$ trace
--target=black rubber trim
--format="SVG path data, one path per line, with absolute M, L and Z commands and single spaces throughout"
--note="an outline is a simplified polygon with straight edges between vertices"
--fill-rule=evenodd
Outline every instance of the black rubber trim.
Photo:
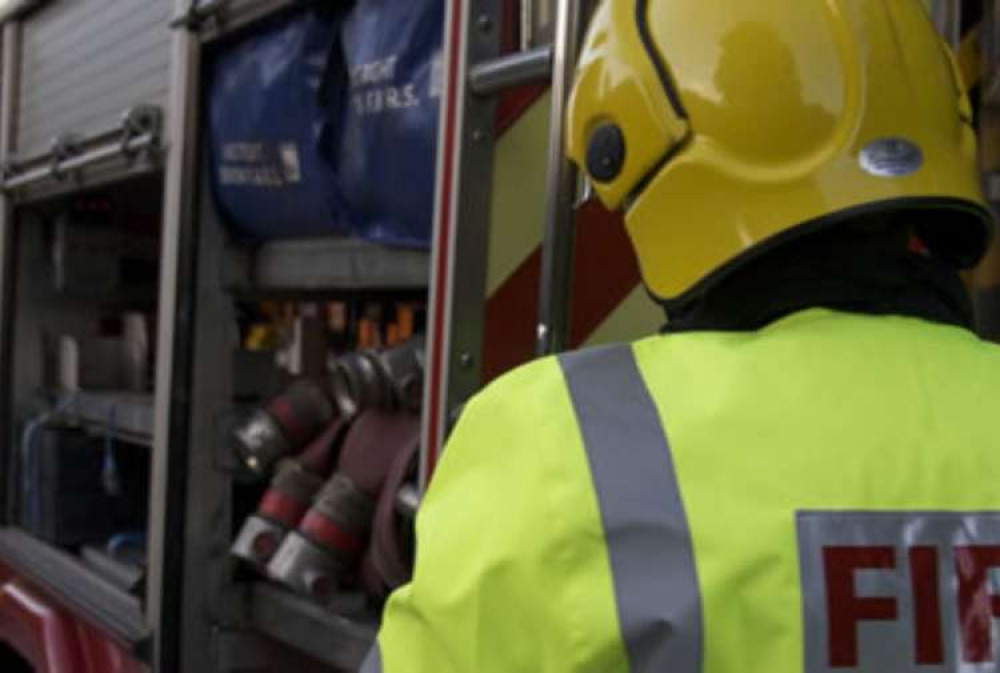
M 94 626 L 128 648 L 130 655 L 145 663 L 150 662 L 151 632 L 147 625 L 138 599 L 115 586 L 84 565 L 82 561 L 15 528 L 0 529 L 0 561 L 17 575 L 23 577 L 47 592 L 57 601 L 71 612 Z
M 669 163 L 689 146 L 692 138 L 692 134 L 688 133 L 676 144 L 640 178 L 635 188 L 625 196 L 624 209 L 627 211 L 657 176 Z
M 995 229 L 993 216 L 989 209 L 964 199 L 941 197 L 906 197 L 878 201 L 836 211 L 775 235 L 743 253 L 706 276 L 687 291 L 675 297 L 667 298 L 658 296 L 646 285 L 646 292 L 653 300 L 669 311 L 689 302 L 706 293 L 719 281 L 774 249 L 798 238 L 830 228 L 839 224 L 884 213 L 921 212 L 945 212 L 966 217 L 981 224 L 981 231 L 976 234 L 979 239 L 975 245 L 976 252 L 953 264 L 961 270 L 973 267 L 984 257 Z M 947 258 L 949 252 L 941 251 L 942 258 Z
M 648 0 L 636 0 L 636 20 L 640 36 L 645 49 L 657 72 L 666 93 L 675 113 L 679 118 L 687 120 L 688 116 L 675 85 L 666 65 L 657 50 L 653 42 L 648 23 Z

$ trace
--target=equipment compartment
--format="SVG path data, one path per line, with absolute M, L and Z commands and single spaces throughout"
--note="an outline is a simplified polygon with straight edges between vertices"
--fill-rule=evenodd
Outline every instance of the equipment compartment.
M 6 457 L 9 473 L 5 537 L 26 541 L 10 559 L 0 544 L 0 560 L 31 577 L 84 618 L 110 632 L 131 634 L 133 648 L 146 647 L 149 629 L 142 611 L 147 565 L 147 529 L 150 512 L 156 341 L 161 241 L 162 177 L 154 174 L 94 190 L 18 206 L 13 213 L 15 232 L 12 345 L 18 356 L 12 361 L 13 434 Z

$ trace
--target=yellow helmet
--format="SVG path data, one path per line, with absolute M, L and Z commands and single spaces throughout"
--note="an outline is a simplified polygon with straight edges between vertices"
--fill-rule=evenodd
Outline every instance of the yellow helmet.
M 754 255 L 797 234 L 878 212 L 907 212 L 926 246 L 959 268 L 969 267 L 983 257 L 993 224 L 980 189 L 971 110 L 950 51 L 937 34 L 921 0 L 604 0 L 597 10 L 583 48 L 568 112 L 568 153 L 592 181 L 600 199 L 611 209 L 622 208 L 648 290 L 663 300 L 690 296 Z

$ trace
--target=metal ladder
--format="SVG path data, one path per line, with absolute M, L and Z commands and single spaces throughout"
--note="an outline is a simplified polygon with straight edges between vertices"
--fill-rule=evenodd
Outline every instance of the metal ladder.
M 432 261 L 425 418 L 420 485 L 426 485 L 456 410 L 479 389 L 489 232 L 489 206 L 495 138 L 493 120 L 498 94 L 515 87 L 550 82 L 552 102 L 548 154 L 547 187 L 536 354 L 543 355 L 562 351 L 568 346 L 574 242 L 574 219 L 577 184 L 577 171 L 564 157 L 564 118 L 585 23 L 586 8 L 591 4 L 583 0 L 521 0 L 521 17 L 531 17 L 540 2 L 554 4 L 554 38 L 551 44 L 532 47 L 530 37 L 522 36 L 521 51 L 501 56 L 502 0 L 448 0 L 445 34 L 444 83 L 438 159 L 434 250 Z

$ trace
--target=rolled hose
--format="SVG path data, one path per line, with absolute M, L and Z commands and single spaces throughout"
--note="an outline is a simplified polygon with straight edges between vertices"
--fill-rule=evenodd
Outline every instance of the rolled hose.
M 355 571 L 367 546 L 376 504 L 400 455 L 412 451 L 419 441 L 420 418 L 412 413 L 371 410 L 358 417 L 348 433 L 341 451 L 336 472 L 316 498 L 296 530 L 288 536 L 267 568 L 271 576 L 296 590 L 325 601 Z
M 419 442 L 420 425 L 419 417 L 407 413 L 372 410 L 359 417 L 352 427 L 339 457 L 338 468 L 300 525 L 300 530 L 315 542 L 336 552 L 356 556 L 364 552 L 364 542 L 370 530 L 376 503 L 385 486 L 399 455 L 410 452 Z M 329 531 L 339 529 L 344 534 L 316 535 L 317 530 Z
M 363 414 L 354 424 L 344 444 L 337 465 L 337 471 L 351 479 L 361 491 L 374 499 L 380 494 L 398 455 L 409 450 L 420 441 L 420 417 L 415 414 L 398 411 L 394 412 L 376 409 Z
M 425 339 L 421 336 L 417 336 L 404 344 L 382 351 L 371 350 L 342 356 L 331 363 L 329 385 L 331 395 L 341 414 L 345 416 L 354 416 L 370 409 L 418 411 L 420 407 L 425 360 Z
M 231 553 L 257 567 L 265 567 L 281 544 L 288 530 L 296 528 L 307 513 L 317 492 L 322 488 L 324 480 L 336 458 L 340 443 L 349 424 L 347 420 L 339 419 L 330 425 L 303 453 L 298 460 L 285 459 L 278 467 L 267 490 L 258 505 L 256 513 L 245 521 L 233 545 Z

